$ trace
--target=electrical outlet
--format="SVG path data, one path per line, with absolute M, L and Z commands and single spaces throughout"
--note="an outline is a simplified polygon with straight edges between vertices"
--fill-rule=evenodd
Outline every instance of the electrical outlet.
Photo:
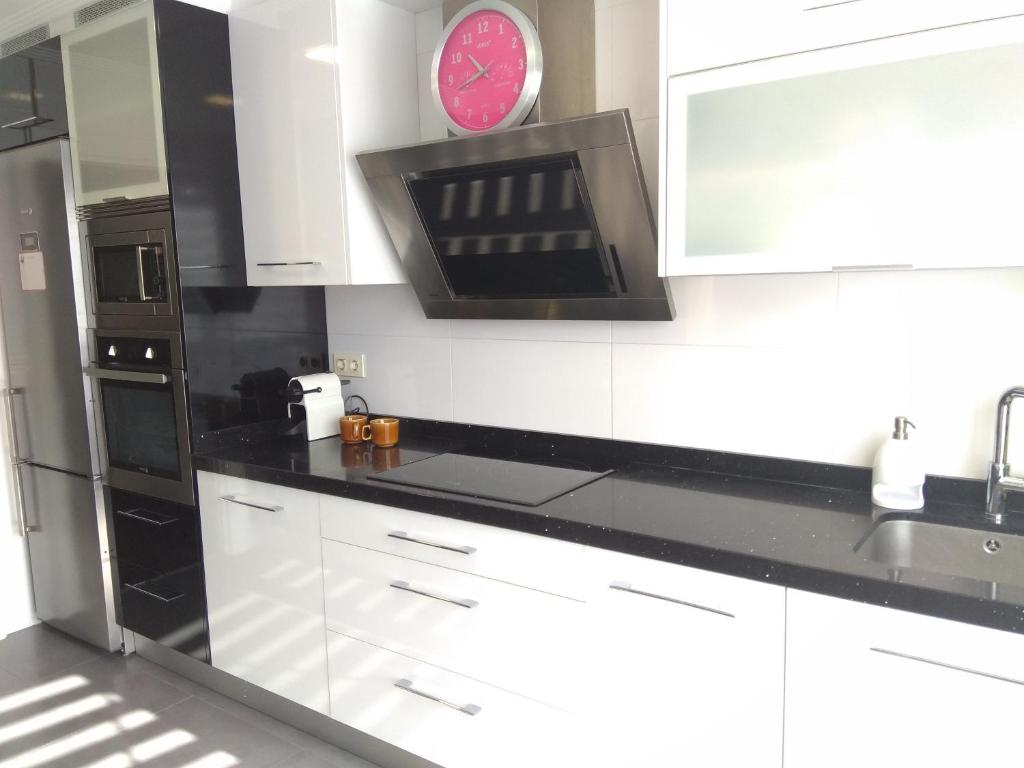
M 364 354 L 358 353 L 336 353 L 333 355 L 334 371 L 338 376 L 345 378 L 362 378 L 366 377 L 366 359 Z

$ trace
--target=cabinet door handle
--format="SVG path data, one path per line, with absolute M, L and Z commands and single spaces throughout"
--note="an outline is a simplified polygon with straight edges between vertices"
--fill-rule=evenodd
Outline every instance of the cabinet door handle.
M 869 651 L 889 656 L 926 664 L 999 681 L 1020 685 L 1024 685 L 1024 681 L 948 663 L 891 650 L 872 646 Z
M 635 588 L 630 583 L 619 581 L 613 581 L 608 588 L 615 590 L 663 601 L 696 609 L 730 618 L 736 618 L 734 614 L 714 608 L 694 603 L 689 602 L 672 597 L 646 591 Z
M 195 270 L 217 270 L 228 269 L 229 265 L 179 265 L 178 268 L 180 271 Z
M 399 688 L 417 696 L 433 701 L 467 715 L 473 716 L 479 713 L 482 709 L 480 705 L 472 704 L 460 705 L 446 700 L 442 698 L 415 688 L 413 682 L 407 679 L 400 679 L 394 683 L 394 687 Z
M 451 545 L 428 539 L 413 537 L 404 531 L 393 531 L 388 533 L 388 537 L 395 538 L 404 541 L 444 550 L 459 553 L 466 555 L 471 555 L 477 551 L 475 547 L 469 546 Z
M 115 510 L 115 514 L 125 517 L 141 521 L 156 526 L 164 526 L 176 522 L 178 518 L 159 516 L 161 517 L 151 516 L 144 514 L 147 510 L 139 508 L 128 510 Z M 152 516 L 156 513 L 150 513 Z
M 317 266 L 323 263 L 320 261 L 293 261 L 289 262 L 261 262 L 256 264 L 256 266 L 263 267 L 301 266 Z
M 283 512 L 285 508 L 279 505 L 263 505 L 242 500 L 232 495 L 220 496 L 220 499 L 229 502 L 239 505 L 269 512 Z
M 430 598 L 436 600 L 469 609 L 476 607 L 479 603 L 476 600 L 455 598 L 415 588 L 405 581 L 392 581 L 389 586 L 396 589 Z
M 130 584 L 126 586 L 132 590 L 148 597 L 155 599 L 164 603 L 170 603 L 184 596 L 184 593 L 179 592 L 168 596 L 161 595 L 143 588 L 136 584 Z

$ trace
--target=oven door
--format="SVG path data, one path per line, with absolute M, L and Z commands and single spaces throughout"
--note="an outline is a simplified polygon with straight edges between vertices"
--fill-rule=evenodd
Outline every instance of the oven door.
M 173 294 L 173 262 L 170 242 L 164 229 L 149 230 L 87 235 L 87 249 L 92 278 L 92 291 L 95 314 L 100 315 L 173 316 L 175 304 Z
M 184 372 L 180 370 L 158 372 L 91 366 L 86 371 L 93 379 L 101 417 L 104 482 L 112 487 L 191 505 L 194 501 L 186 409 Z

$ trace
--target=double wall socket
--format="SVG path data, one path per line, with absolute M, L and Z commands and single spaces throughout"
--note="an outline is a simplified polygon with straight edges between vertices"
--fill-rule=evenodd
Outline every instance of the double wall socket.
M 365 355 L 360 353 L 335 353 L 333 356 L 333 370 L 339 376 L 345 378 L 362 378 L 366 376 L 366 362 Z

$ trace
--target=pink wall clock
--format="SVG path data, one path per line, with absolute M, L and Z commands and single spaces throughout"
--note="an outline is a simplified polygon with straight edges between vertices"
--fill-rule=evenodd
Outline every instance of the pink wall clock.
M 434 54 L 431 73 L 434 100 L 451 132 L 463 135 L 520 125 L 535 104 L 541 85 L 543 64 L 540 40 L 533 22 L 520 10 L 504 0 L 476 0 L 461 10 L 446 26 Z

